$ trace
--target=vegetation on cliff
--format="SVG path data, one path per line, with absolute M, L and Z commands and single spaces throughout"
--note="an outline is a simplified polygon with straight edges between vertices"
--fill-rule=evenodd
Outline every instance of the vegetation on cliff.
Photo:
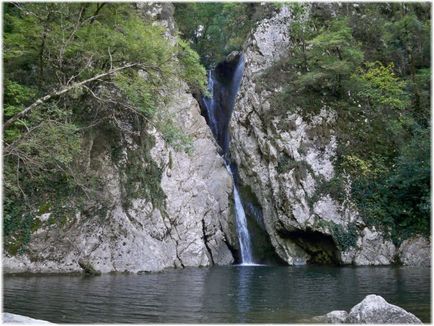
M 150 125 L 160 131 L 167 142 L 178 149 L 187 149 L 189 141 L 164 109 L 170 91 L 178 87 L 178 80 L 184 80 L 194 92 L 205 90 L 205 67 L 212 67 L 233 50 L 239 50 L 257 21 L 269 15 L 283 4 L 209 3 L 177 3 L 175 13 L 180 36 L 167 38 L 167 30 L 139 13 L 134 4 L 96 3 L 6 3 L 4 8 L 4 228 L 7 250 L 14 254 L 29 240 L 31 232 L 39 227 L 40 221 L 35 216 L 54 211 L 49 223 L 67 223 L 71 208 L 89 199 L 103 201 L 104 188 L 95 169 L 85 167 L 82 156 L 85 137 L 94 133 L 112 139 L 112 159 L 120 159 L 122 150 L 115 140 L 121 133 L 130 132 L 143 139 L 139 151 L 131 153 L 123 178 L 134 185 L 125 196 L 147 195 L 154 204 L 161 205 L 164 195 L 159 187 L 161 171 L 151 163 L 144 169 L 134 163 L 140 159 L 148 159 L 153 137 L 142 133 Z M 382 226 L 397 243 L 415 233 L 429 234 L 430 219 L 430 3 L 335 4 L 295 4 L 290 4 L 293 18 L 289 27 L 293 46 L 288 49 L 287 56 L 271 68 L 263 77 L 263 87 L 277 92 L 273 99 L 271 114 L 278 117 L 300 108 L 306 117 L 324 107 L 335 109 L 338 114 L 336 129 L 339 144 L 336 165 L 338 173 L 327 186 L 335 191 L 336 198 L 343 194 L 344 179 L 349 175 L 352 181 L 352 196 L 367 224 Z M 279 163 L 279 169 L 287 169 L 294 163 L 284 158 Z M 125 130 L 124 120 L 131 122 L 134 130 Z
M 198 52 L 201 58 L 201 62 L 207 67 L 212 67 L 224 59 L 226 55 L 233 51 L 239 51 L 256 22 L 271 14 L 275 8 L 272 4 L 244 3 L 175 3 L 175 18 L 180 32 L 183 37 L 191 43 L 192 48 Z
M 425 3 L 365 4 L 346 4 L 290 4 L 295 19 L 289 27 L 293 45 L 284 59 L 269 69 L 262 80 L 263 87 L 273 90 L 283 89 L 273 96 L 273 115 L 280 116 L 289 111 L 300 110 L 307 117 L 325 107 L 335 109 L 338 115 L 335 128 L 338 138 L 337 175 L 329 184 L 334 184 L 336 198 L 344 193 L 345 176 L 350 174 L 352 182 L 352 196 L 367 224 L 381 226 L 398 243 L 414 233 L 429 234 L 430 226 L 430 20 L 430 4 Z
M 98 202 L 102 200 L 104 191 L 95 170 L 83 165 L 83 139 L 96 130 L 114 140 L 120 132 L 140 132 L 150 124 L 161 131 L 166 141 L 176 147 L 182 148 L 187 140 L 164 110 L 164 104 L 171 89 L 178 87 L 177 81 L 184 80 L 193 88 L 203 89 L 205 84 L 205 71 L 199 62 L 199 57 L 186 42 L 179 39 L 168 40 L 165 29 L 139 14 L 139 10 L 131 4 L 97 3 L 9 3 L 4 6 L 4 227 L 7 249 L 14 253 L 29 240 L 30 234 L 41 223 L 33 217 L 49 211 L 60 211 L 53 223 L 63 223 L 66 210 L 90 198 Z M 159 170 L 152 176 L 145 168 L 146 179 L 160 178 Z M 133 122 L 133 130 L 126 130 L 123 123 L 126 119 Z M 113 154 L 117 152 L 116 143 L 112 140 Z M 141 180 L 145 177 L 131 176 L 130 178 Z M 158 189 L 148 190 L 155 195 Z

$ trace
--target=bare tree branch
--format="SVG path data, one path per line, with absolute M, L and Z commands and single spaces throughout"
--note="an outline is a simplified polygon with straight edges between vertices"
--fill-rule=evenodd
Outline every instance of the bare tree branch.
M 91 18 L 90 23 L 91 25 L 94 22 L 99 12 L 106 4 L 107 3 L 100 3 L 102 4 L 97 4 L 97 8 L 95 12 Z
M 111 69 L 106 72 L 80 82 L 72 84 L 72 85 L 59 90 L 55 91 L 40 98 L 20 112 L 15 115 L 6 121 L 3 125 L 4 130 L 14 123 L 16 121 L 24 116 L 30 112 L 31 110 L 54 97 L 56 97 L 68 92 L 74 88 L 79 87 L 88 83 L 102 78 L 115 73 L 122 70 L 134 67 L 140 65 L 137 63 L 132 63 L 117 68 Z

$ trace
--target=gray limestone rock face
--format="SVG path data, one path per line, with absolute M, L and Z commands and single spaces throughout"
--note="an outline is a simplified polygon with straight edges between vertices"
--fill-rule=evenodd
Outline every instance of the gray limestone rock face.
M 397 306 L 390 304 L 380 296 L 374 295 L 368 295 L 364 300 L 352 308 L 345 323 L 370 324 L 420 324 L 422 323 L 416 316 Z
M 429 240 L 421 236 L 416 236 L 402 242 L 399 248 L 398 253 L 400 262 L 404 265 L 413 266 L 431 266 L 431 244 Z
M 332 127 L 336 120 L 336 112 L 324 107 L 319 114 L 308 119 L 299 112 L 289 112 L 280 118 L 269 114 L 272 109 L 270 99 L 272 92 L 261 88 L 260 79 L 263 73 L 283 56 L 291 46 L 291 34 L 292 14 L 289 8 L 284 7 L 272 17 L 261 21 L 244 45 L 245 69 L 230 126 L 231 130 L 231 154 L 238 167 L 241 181 L 250 187 L 258 199 L 263 210 L 265 228 L 278 255 L 290 265 L 303 264 L 312 260 L 313 256 L 319 257 L 317 243 L 326 243 L 327 259 L 342 263 L 351 263 L 355 253 L 348 249 L 343 260 L 332 238 L 333 225 L 339 225 L 344 231 L 359 219 L 357 212 L 350 200 L 339 203 L 325 191 L 318 191 L 320 184 L 331 180 L 335 173 L 333 163 L 336 156 L 337 141 Z M 349 197 L 349 188 L 344 196 Z
M 236 242 L 229 202 L 232 191 L 232 180 L 226 169 L 210 131 L 200 113 L 198 103 L 186 90 L 185 84 L 172 96 L 172 100 L 166 109 L 174 115 L 177 123 L 192 140 L 190 153 L 176 149 L 166 142 L 161 134 L 153 128 L 142 132 L 144 139 L 151 136 L 155 144 L 150 150 L 149 157 L 140 159 L 135 164 L 146 166 L 151 163 L 161 172 L 160 190 L 156 188 L 151 191 L 160 192 L 164 199 L 160 204 L 152 201 L 149 196 L 134 198 L 126 197 L 125 193 L 128 187 L 135 187 L 124 176 L 123 167 L 138 157 L 129 158 L 130 153 L 139 146 L 128 134 L 123 135 L 119 145 L 126 150 L 124 157 L 118 163 L 111 160 L 110 146 L 102 146 L 97 155 L 91 155 L 96 142 L 102 139 L 86 139 L 90 164 L 99 166 L 99 174 L 105 182 L 105 196 L 110 206 L 95 213 L 77 210 L 74 218 L 63 226 L 48 223 L 47 213 L 41 216 L 42 226 L 32 235 L 27 254 L 19 256 L 5 256 L 3 262 L 5 272 L 44 272 L 49 273 L 82 271 L 79 265 L 80 259 L 85 259 L 97 272 L 126 271 L 134 272 L 145 271 L 158 271 L 170 267 L 222 265 L 230 264 L 234 261 L 228 244 Z M 97 201 L 88 203 L 90 207 L 98 205 Z
M 290 7 L 283 6 L 274 16 L 259 22 L 244 45 L 245 68 L 230 125 L 231 141 L 231 156 L 237 165 L 241 182 L 252 189 L 262 208 L 265 228 L 277 253 L 283 260 L 292 265 L 310 262 L 326 262 L 361 265 L 384 265 L 396 263 L 397 249 L 385 232 L 367 227 L 351 198 L 351 179 L 344 176 L 343 189 L 333 190 L 331 184 L 336 173 L 334 165 L 337 157 L 338 139 L 335 129 L 338 117 L 335 111 L 325 106 L 315 108 L 314 113 L 304 114 L 309 108 L 294 108 L 290 111 L 275 113 L 272 98 L 282 89 L 269 89 L 262 84 L 268 80 L 262 78 L 270 67 L 278 81 L 280 74 L 288 73 L 279 69 L 278 62 L 292 47 L 291 31 L 293 20 Z M 420 239 L 404 243 L 400 255 L 404 264 L 427 264 L 421 257 L 428 256 L 428 245 Z M 307 7 L 305 20 L 314 5 L 303 4 Z M 419 257 L 412 260 L 411 256 Z
M 97 128 L 83 137 L 80 163 L 84 169 L 92 169 L 102 182 L 104 191 L 100 198 L 91 198 L 81 207 L 69 207 L 73 212 L 62 224 L 50 223 L 51 212 L 47 212 L 38 217 L 42 225 L 32 234 L 25 254 L 13 256 L 6 254 L 3 261 L 4 272 L 82 272 L 79 262 L 84 261 L 96 271 L 104 273 L 114 271 L 120 272 L 159 271 L 171 267 L 225 265 L 233 263 L 233 257 L 229 247 L 236 245 L 235 229 L 229 204 L 232 193 L 232 180 L 218 152 L 218 147 L 205 120 L 201 115 L 198 103 L 189 92 L 187 85 L 182 80 L 175 80 L 177 87 L 164 89 L 167 99 L 160 111 L 168 115 L 190 141 L 187 150 L 166 141 L 165 136 L 151 124 L 138 124 L 137 120 L 126 112 L 120 112 L 117 118 L 120 127 L 117 133 L 108 133 Z M 173 4 L 144 4 L 137 4 L 145 19 L 152 19 L 166 27 L 170 40 Z
M 393 263 L 395 259 L 396 252 L 396 248 L 392 241 L 384 238 L 383 234 L 379 232 L 374 229 L 365 228 L 362 232 L 361 236 L 358 241 L 358 248 L 360 248 L 356 253 L 354 259 L 354 263 L 357 265 L 387 265 Z

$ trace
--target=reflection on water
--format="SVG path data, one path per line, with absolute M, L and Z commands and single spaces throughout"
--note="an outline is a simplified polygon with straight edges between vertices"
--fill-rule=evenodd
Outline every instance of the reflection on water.
M 237 313 L 239 314 L 240 318 L 239 322 L 243 322 L 244 323 L 249 321 L 245 319 L 248 312 L 252 310 L 250 303 L 250 290 L 254 285 L 252 284 L 254 275 L 254 268 L 247 268 L 240 266 L 237 267 L 239 269 L 237 282 L 238 286 L 238 290 L 236 296 L 235 302 L 237 307 Z
M 123 322 L 138 323 L 152 322 L 215 323 L 243 323 L 247 322 L 276 323 L 293 323 L 312 316 L 324 314 L 332 310 L 348 310 L 363 299 L 368 294 L 374 293 L 382 296 L 389 302 L 400 306 L 413 313 L 425 322 L 430 322 L 430 269 L 405 267 L 341 267 L 307 266 L 302 267 L 264 266 L 233 266 L 206 268 L 188 268 L 181 270 L 170 270 L 160 273 L 136 275 L 129 274 L 115 275 L 105 275 L 98 277 L 66 276 L 4 276 L 4 310 L 54 322 L 95 323 L 119 323 Z

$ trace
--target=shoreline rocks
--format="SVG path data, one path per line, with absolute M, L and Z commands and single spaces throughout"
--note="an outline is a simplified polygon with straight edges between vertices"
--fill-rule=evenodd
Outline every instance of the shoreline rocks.
M 334 311 L 330 312 L 325 315 L 319 316 L 312 318 L 311 322 L 320 323 L 331 323 L 336 324 L 336 323 L 359 324 L 383 324 L 387 323 L 398 324 L 422 324 L 421 320 L 411 313 L 395 305 L 389 304 L 383 297 L 373 294 L 366 296 L 362 301 L 351 309 L 349 313 L 345 311 Z

